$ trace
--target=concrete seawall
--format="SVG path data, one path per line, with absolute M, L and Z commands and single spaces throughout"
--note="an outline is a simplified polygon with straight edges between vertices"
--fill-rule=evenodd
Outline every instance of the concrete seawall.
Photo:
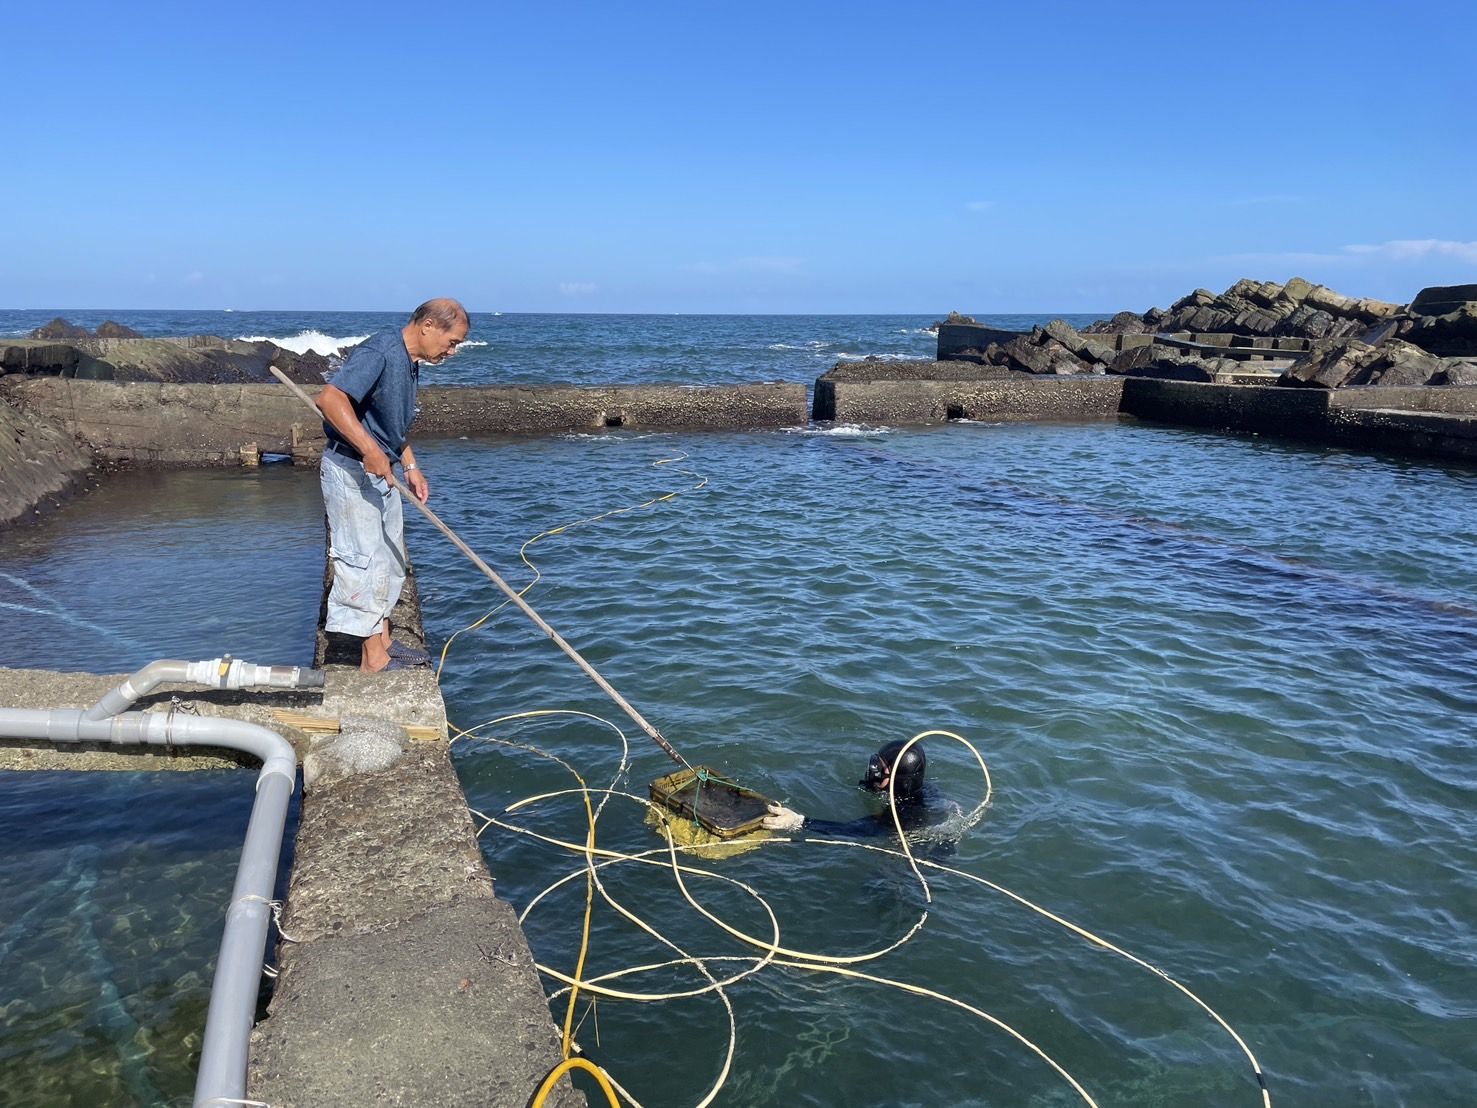
M 1147 377 L 1110 375 L 1040 376 L 969 363 L 947 362 L 840 366 L 815 382 L 814 419 L 882 425 L 927 425 L 962 419 L 983 421 L 1111 419 L 1121 415 L 1182 426 L 1278 436 L 1294 440 L 1458 459 L 1477 459 L 1477 386 L 1337 389 L 1273 387 L 1269 385 L 1178 381 Z
M 86 479 L 93 460 L 88 452 L 77 445 L 65 428 L 44 416 L 14 408 L 0 399 L 0 527 L 29 517 L 64 497 Z
M 1187 426 L 1269 435 L 1354 448 L 1385 450 L 1446 458 L 1477 459 L 1477 388 L 1380 389 L 1374 388 L 1342 390 L 1298 389 L 1125 378 L 1121 412 L 1141 419 Z M 1404 405 L 1419 400 L 1424 410 L 1412 410 Z
M 1102 376 L 1062 377 L 1038 377 L 993 367 L 972 367 L 967 363 L 905 363 L 888 368 L 868 367 L 861 373 L 851 366 L 816 381 L 813 416 L 818 421 L 896 425 L 942 423 L 952 419 L 993 420 L 1020 420 L 1114 418 L 1118 411 L 1123 378 Z
M 766 383 L 731 386 L 696 387 L 661 385 L 601 388 L 523 387 L 475 388 L 425 387 L 418 394 L 421 410 L 415 428 L 418 433 L 478 434 L 583 431 L 622 428 L 661 429 L 749 429 L 804 425 L 807 420 L 806 387 L 797 383 Z
M 209 465 L 239 462 L 242 448 L 253 442 L 261 452 L 317 454 L 324 442 L 320 424 L 288 390 L 278 384 L 184 384 L 98 381 L 12 375 L 0 379 L 2 395 L 20 410 L 55 422 L 102 460 L 165 465 Z M 672 429 L 738 429 L 804 425 L 807 418 L 805 386 L 794 383 L 704 387 L 657 386 L 593 389 L 547 387 L 423 388 L 420 393 L 421 412 L 414 429 L 421 433 L 539 433 L 617 428 Z

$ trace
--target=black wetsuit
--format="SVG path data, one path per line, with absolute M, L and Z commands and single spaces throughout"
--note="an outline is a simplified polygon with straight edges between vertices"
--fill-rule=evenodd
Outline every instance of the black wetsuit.
M 806 818 L 802 826 L 803 830 L 821 836 L 856 838 L 896 837 L 897 827 L 889 809 L 885 805 L 880 811 L 845 822 Z M 899 798 L 897 804 L 899 819 L 904 833 L 910 835 L 936 823 L 939 812 L 925 797 Z

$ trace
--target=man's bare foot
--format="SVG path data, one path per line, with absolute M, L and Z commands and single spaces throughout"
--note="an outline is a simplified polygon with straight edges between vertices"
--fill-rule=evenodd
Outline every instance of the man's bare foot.
M 373 635 L 362 640 L 361 655 L 361 672 L 378 672 L 384 670 L 388 665 L 390 661 L 387 644 L 380 635 Z

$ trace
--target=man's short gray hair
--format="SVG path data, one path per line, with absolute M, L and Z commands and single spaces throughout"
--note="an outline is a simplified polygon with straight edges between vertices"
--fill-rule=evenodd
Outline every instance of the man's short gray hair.
M 460 323 L 470 324 L 468 313 L 456 299 L 447 298 L 435 298 L 425 302 L 416 308 L 410 320 L 412 326 L 428 320 L 441 330 L 450 330 Z

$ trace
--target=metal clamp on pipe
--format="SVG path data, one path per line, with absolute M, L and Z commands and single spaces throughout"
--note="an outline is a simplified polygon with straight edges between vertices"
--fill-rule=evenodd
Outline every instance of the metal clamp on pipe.
M 83 714 L 84 720 L 95 721 L 109 718 L 129 709 L 136 701 L 164 683 L 198 684 L 217 689 L 239 689 L 253 687 L 300 688 L 325 687 L 324 671 L 305 667 L 265 666 L 255 665 L 225 655 L 217 658 L 193 662 L 162 660 L 151 662 L 106 694 Z

